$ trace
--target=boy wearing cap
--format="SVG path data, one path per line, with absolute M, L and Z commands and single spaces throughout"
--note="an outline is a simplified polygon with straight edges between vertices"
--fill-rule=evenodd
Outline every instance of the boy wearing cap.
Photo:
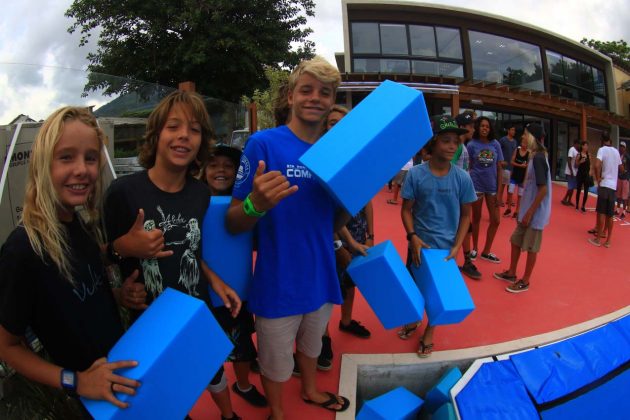
M 511 257 L 509 270 L 493 274 L 495 278 L 513 283 L 505 289 L 511 293 L 520 293 L 528 290 L 531 276 L 542 241 L 542 231 L 549 221 L 551 208 L 551 178 L 546 149 L 543 143 L 545 133 L 542 127 L 536 123 L 532 123 L 527 126 L 523 135 L 527 140 L 531 158 L 529 161 L 524 182 L 525 186 L 521 200 L 521 208 L 517 218 L 518 223 L 511 237 Z M 521 252 L 527 252 L 526 268 L 522 279 L 517 280 L 516 271 Z
M 619 153 L 622 163 L 622 170 L 621 167 L 618 176 L 617 195 L 617 203 L 620 211 L 615 213 L 621 220 L 625 219 L 625 215 L 628 208 L 628 200 L 630 189 L 630 163 L 628 155 L 626 153 L 626 143 L 622 140 L 619 145 Z
M 467 133 L 465 129 L 458 128 L 456 121 L 451 116 L 442 116 L 435 120 L 433 137 L 428 144 L 432 154 L 426 164 L 416 166 L 410 169 L 402 191 L 403 202 L 401 216 L 409 244 L 407 263 L 408 267 L 420 264 L 420 252 L 422 248 L 446 249 L 450 251 L 446 259 L 455 258 L 469 229 L 471 213 L 471 204 L 477 199 L 471 178 L 466 171 L 451 163 L 460 144 L 459 135 Z M 427 357 L 432 353 L 434 326 L 428 325 L 419 344 L 418 357 Z

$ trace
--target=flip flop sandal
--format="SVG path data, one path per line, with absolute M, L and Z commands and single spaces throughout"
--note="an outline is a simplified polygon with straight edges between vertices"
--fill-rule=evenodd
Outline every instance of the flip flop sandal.
M 423 358 L 425 358 L 430 357 L 433 351 L 433 343 L 427 344 L 426 344 L 421 340 L 419 344 L 419 348 L 417 352 L 418 357 Z
M 420 322 L 416 322 L 413 326 L 403 326 L 397 333 L 398 337 L 403 340 L 407 340 L 415 333 L 418 328 L 420 324 Z
M 308 404 L 312 404 L 334 412 L 341 412 L 346 410 L 350 404 L 348 399 L 342 396 L 338 396 L 342 400 L 341 404 L 338 400 L 338 397 L 334 394 L 329 392 L 325 392 L 330 398 L 323 402 L 319 403 L 303 397 L 303 401 Z M 337 409 L 331 407 L 337 404 L 341 405 L 341 407 Z

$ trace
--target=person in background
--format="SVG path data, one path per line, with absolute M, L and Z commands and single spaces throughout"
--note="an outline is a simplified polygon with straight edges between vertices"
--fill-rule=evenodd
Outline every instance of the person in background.
M 521 199 L 523 192 L 523 185 L 529 158 L 528 141 L 527 136 L 521 136 L 520 145 L 514 152 L 511 158 L 512 166 L 512 171 L 508 188 L 508 206 L 504 213 L 504 217 L 509 217 L 511 212 L 511 208 L 513 201 L 513 194 L 515 189 L 518 188 L 518 191 L 516 207 L 512 217 L 517 219 L 520 209 Z
M 504 158 L 502 169 L 502 182 L 498 194 L 498 204 L 502 207 L 505 205 L 503 201 L 503 192 L 505 187 L 509 186 L 510 182 L 512 167 L 511 158 L 518 146 L 516 139 L 515 141 L 516 128 L 513 122 L 508 122 L 505 126 L 507 134 L 499 140 Z M 510 206 L 506 211 L 510 210 Z
M 564 205 L 570 206 L 573 205 L 571 201 L 574 190 L 576 186 L 576 168 L 577 168 L 575 159 L 578 153 L 579 141 L 576 137 L 573 143 L 573 145 L 569 150 L 567 156 L 567 162 L 565 168 L 565 173 L 567 181 L 567 191 L 561 202 Z
M 531 278 L 541 246 L 543 230 L 549 222 L 551 210 L 551 177 L 547 153 L 544 143 L 545 132 L 539 124 L 531 123 L 526 127 L 524 135 L 528 140 L 528 148 L 531 154 L 527 170 L 521 208 L 517 219 L 518 223 L 511 237 L 511 256 L 509 269 L 499 273 L 494 273 L 495 278 L 511 283 L 505 290 L 511 293 L 521 293 L 529 290 Z M 527 252 L 527 260 L 524 274 L 522 278 L 517 280 L 516 271 L 521 252 Z
M 628 156 L 625 142 L 621 141 L 619 144 L 619 153 L 622 163 L 618 176 L 617 195 L 617 202 L 618 210 L 615 211 L 615 216 L 618 216 L 621 220 L 625 219 L 625 216 L 628 209 L 628 198 L 630 190 L 630 156 Z
M 582 141 L 579 147 L 580 149 L 578 154 L 575 159 L 577 168 L 576 177 L 576 198 L 575 209 L 578 211 L 581 192 L 583 190 L 583 195 L 581 207 L 581 212 L 584 213 L 586 212 L 585 206 L 587 201 L 591 178 L 590 175 L 590 168 L 591 170 L 589 151 L 589 145 L 587 141 Z

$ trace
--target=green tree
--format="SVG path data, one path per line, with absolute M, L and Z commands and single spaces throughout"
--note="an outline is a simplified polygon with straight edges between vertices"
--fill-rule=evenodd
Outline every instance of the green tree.
M 244 96 L 240 99 L 247 105 L 255 101 L 257 109 L 258 130 L 275 127 L 274 112 L 274 107 L 280 87 L 287 83 L 289 72 L 271 67 L 265 67 L 264 74 L 268 84 L 268 88 L 264 89 L 256 89 L 251 97 Z
M 127 0 L 123 1 L 75 0 L 65 14 L 75 22 L 67 29 L 70 33 L 79 30 L 82 35 L 79 46 L 87 45 L 92 34 L 98 35 L 96 52 L 87 54 L 88 69 L 92 74 L 85 87 L 85 93 L 102 88 L 108 94 L 138 91 L 142 94 L 141 84 L 133 81 L 144 81 L 166 86 L 175 86 L 182 81 L 195 81 L 199 93 L 231 101 L 267 86 L 264 68 L 294 67 L 302 58 L 314 56 L 314 43 L 306 39 L 313 31 L 305 26 L 307 16 L 314 16 L 314 0 L 180 0 L 176 1 L 156 0 Z M 103 75 L 116 75 L 111 78 Z
M 583 38 L 580 42 L 610 57 L 614 63 L 627 71 L 630 71 L 630 47 L 627 42 L 623 40 L 615 41 L 602 41 L 591 39 Z

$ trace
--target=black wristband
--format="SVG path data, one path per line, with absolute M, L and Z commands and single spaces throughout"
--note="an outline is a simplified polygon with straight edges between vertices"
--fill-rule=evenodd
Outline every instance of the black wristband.
M 414 232 L 416 231 L 412 231 L 412 232 L 407 233 L 406 237 L 409 242 L 413 236 L 417 236 L 418 235 Z

